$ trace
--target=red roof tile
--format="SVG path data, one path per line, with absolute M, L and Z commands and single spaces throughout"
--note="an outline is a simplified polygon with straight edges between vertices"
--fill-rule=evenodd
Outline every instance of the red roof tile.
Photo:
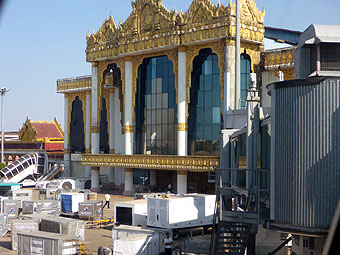
M 37 136 L 36 139 L 47 138 L 63 138 L 62 134 L 60 133 L 58 129 L 54 123 L 44 123 L 32 122 L 32 124 L 34 128 L 37 132 Z

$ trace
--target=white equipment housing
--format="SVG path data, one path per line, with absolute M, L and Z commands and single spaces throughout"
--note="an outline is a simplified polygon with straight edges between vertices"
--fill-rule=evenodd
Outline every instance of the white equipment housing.
M 161 197 L 147 197 L 147 210 L 148 214 L 147 221 L 147 225 L 149 226 L 161 228 L 172 229 L 188 228 L 202 226 L 211 225 L 213 220 L 214 210 L 216 197 L 215 195 L 195 194 L 188 194 L 184 195 L 178 195 L 170 196 L 165 198 Z
M 145 199 L 141 199 L 139 200 L 135 200 L 119 202 L 114 204 L 114 220 L 115 222 L 119 222 L 121 224 L 133 226 L 140 226 L 145 227 L 147 224 L 147 200 Z

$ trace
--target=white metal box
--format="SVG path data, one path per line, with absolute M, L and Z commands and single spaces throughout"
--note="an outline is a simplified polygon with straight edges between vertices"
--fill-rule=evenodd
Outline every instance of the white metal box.
M 90 218 L 99 217 L 103 215 L 103 201 L 99 200 L 87 200 L 87 201 L 79 203 L 79 207 L 78 216 L 81 218 Z
M 156 255 L 160 254 L 164 252 L 164 247 L 163 240 L 165 237 L 166 230 L 151 229 L 132 226 L 121 225 L 119 226 L 114 226 L 112 230 L 113 250 L 113 254 L 122 254 L 127 255 L 131 254 L 152 255 Z
M 79 203 L 85 201 L 85 194 L 83 193 L 61 193 L 60 196 L 62 204 L 62 212 L 65 213 L 77 213 L 79 209 Z
M 22 202 L 25 201 L 32 201 L 33 197 L 33 193 L 31 189 L 23 189 L 21 190 L 12 190 L 8 192 L 9 199 L 16 200 L 17 200 L 21 201 L 20 208 L 22 207 Z
M 141 200 L 133 200 L 115 203 L 114 206 L 114 218 L 115 222 L 119 222 L 121 224 L 133 226 L 146 226 L 147 222 L 147 200 L 143 199 L 139 199 Z
M 39 213 L 37 214 L 43 213 L 47 214 L 58 215 L 59 216 L 61 212 L 61 201 L 57 200 L 37 200 L 35 201 L 23 201 L 22 209 L 22 213 L 25 214 L 34 214 Z
M 3 212 L 8 214 L 9 219 L 10 218 L 14 218 L 17 217 L 19 213 L 19 209 L 21 206 L 21 201 L 19 200 L 10 200 L 8 199 L 3 201 Z
M 147 225 L 155 227 L 172 229 L 176 229 L 194 227 L 198 226 L 211 225 L 213 219 L 215 200 L 215 195 L 210 195 L 190 194 L 188 195 L 181 195 L 166 197 L 168 198 L 156 197 L 152 198 L 148 197 L 147 200 L 148 215 L 147 220 Z
M 8 229 L 8 214 L 2 214 L 1 212 L 0 217 L 0 237 L 2 237 L 7 233 Z
M 34 220 L 13 220 L 11 223 L 11 236 L 12 250 L 17 250 L 17 244 L 18 240 L 17 236 L 17 232 L 23 232 L 38 231 L 39 229 L 39 224 Z
M 77 250 L 76 246 L 77 238 L 73 236 L 60 234 L 50 233 L 45 232 L 41 231 L 35 231 L 33 232 L 18 232 L 18 255 L 38 254 L 43 255 L 70 255 L 77 254 Z
M 3 201 L 10 199 L 9 198 L 4 196 L 0 196 L 0 212 L 3 213 L 4 213 L 3 208 Z
M 78 239 L 85 240 L 85 221 L 82 220 L 63 217 L 50 217 L 46 218 L 42 218 L 41 221 L 40 226 L 40 230 L 42 231 L 61 234 L 74 236 L 78 238 Z

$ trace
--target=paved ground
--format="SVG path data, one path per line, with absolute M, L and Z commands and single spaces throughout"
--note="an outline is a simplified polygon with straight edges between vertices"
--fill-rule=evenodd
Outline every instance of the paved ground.
M 86 244 L 90 250 L 93 254 L 97 254 L 98 247 L 101 246 L 109 247 L 112 243 L 112 223 L 107 225 L 98 226 L 98 225 L 93 228 L 91 223 L 87 221 L 86 225 L 85 236 L 85 240 Z M 189 239 L 189 244 L 185 240 L 190 235 L 190 231 L 183 231 L 179 240 L 174 243 L 174 247 L 181 247 L 185 254 L 198 254 L 202 255 L 204 254 L 208 254 L 209 245 L 210 241 L 210 235 L 201 236 L 201 229 L 197 229 L 193 231 L 193 239 Z M 120 196 L 121 192 L 117 191 L 106 191 L 111 194 L 110 209 L 106 208 L 104 210 L 104 216 L 108 218 L 113 218 L 114 214 L 113 208 L 113 204 L 116 202 L 128 200 L 133 200 L 133 197 Z M 9 231 L 4 238 L 0 238 L 0 255 L 8 255 L 17 254 L 17 252 L 11 250 L 11 237 Z M 105 191 L 98 194 L 97 199 L 105 201 L 104 197 L 106 193 Z M 185 250 L 184 247 L 184 241 L 185 243 Z

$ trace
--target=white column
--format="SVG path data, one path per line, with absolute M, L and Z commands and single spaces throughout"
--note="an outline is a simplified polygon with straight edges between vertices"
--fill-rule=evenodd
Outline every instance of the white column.
M 91 107 L 92 111 L 91 124 L 91 153 L 94 154 L 99 154 L 99 133 L 98 112 L 98 68 L 97 63 L 93 63 L 92 66 L 92 75 L 91 96 L 91 100 L 92 102 Z M 96 191 L 100 191 L 99 184 L 99 168 L 97 167 L 92 167 L 91 170 L 91 190 Z
M 99 182 L 99 167 L 92 167 L 91 170 L 91 190 L 97 192 L 95 191 L 100 191 Z
M 91 145 L 90 141 L 91 133 L 90 129 L 91 125 L 91 95 L 92 94 L 88 93 L 86 95 L 86 117 L 85 134 L 86 132 L 85 143 L 86 153 L 90 153 L 91 151 Z M 86 177 L 90 177 L 91 175 L 91 167 L 89 166 L 85 166 L 85 175 Z
M 133 191 L 133 169 L 127 168 L 125 168 L 125 184 L 124 193 L 122 194 L 126 195 L 130 195 Z
M 178 155 L 181 156 L 187 156 L 187 130 L 188 128 L 186 116 L 187 105 L 186 98 L 186 53 L 184 49 L 180 48 L 178 54 L 178 147 Z
M 126 61 L 125 64 L 125 99 L 124 120 L 125 142 L 125 154 L 128 155 L 132 155 L 133 153 L 133 134 L 132 111 L 133 111 L 132 106 L 132 62 L 130 61 Z
M 133 132 L 134 132 L 132 120 L 132 91 L 132 62 L 128 60 L 125 63 L 125 97 L 124 120 L 124 125 L 125 147 L 125 155 L 133 155 Z M 125 170 L 125 180 L 124 195 L 130 195 L 133 191 L 133 169 L 127 168 Z
M 68 99 L 65 94 L 64 101 L 64 150 L 67 150 L 68 152 L 69 146 L 69 135 L 68 130 L 69 132 L 68 125 L 69 127 L 68 112 L 68 103 L 69 105 Z
M 186 95 L 186 55 L 185 48 L 180 47 L 178 54 L 178 115 L 178 128 L 177 126 L 178 134 L 178 156 L 187 156 L 188 152 L 187 151 L 188 144 L 187 139 L 187 133 L 188 127 L 186 115 L 187 108 Z M 177 174 L 177 193 L 187 193 L 187 176 L 186 172 L 178 171 Z
M 235 46 L 235 109 L 239 109 L 240 107 L 240 93 L 240 47 L 241 43 L 240 38 L 241 38 L 240 33 L 241 28 L 240 21 L 240 0 L 236 0 L 236 27 Z
M 177 171 L 177 194 L 186 194 L 187 192 L 187 172 L 183 171 Z
M 225 48 L 224 71 L 225 77 L 226 77 L 227 72 L 229 77 L 229 84 L 225 83 L 228 82 L 225 78 L 225 81 L 224 86 L 229 85 L 230 87 L 226 90 L 230 93 L 224 95 L 224 99 L 227 104 L 228 110 L 231 110 L 231 108 L 236 109 L 236 102 L 235 97 L 236 99 L 235 91 L 236 93 L 235 78 L 235 46 L 231 45 L 226 45 Z M 239 101 L 240 100 L 239 95 L 237 101 Z
M 158 170 L 150 170 L 150 185 L 152 186 L 156 185 L 156 171 Z
M 68 126 L 69 128 L 68 110 L 68 106 L 69 104 L 68 99 L 65 94 L 64 101 L 64 176 L 70 176 L 71 172 L 70 156 L 69 145 L 69 131 Z
M 114 92 L 112 91 L 110 91 L 110 114 L 109 118 L 110 128 L 109 135 L 110 135 L 109 139 L 109 143 L 110 153 L 114 153 L 115 145 L 115 131 L 114 124 L 115 120 L 114 97 Z

